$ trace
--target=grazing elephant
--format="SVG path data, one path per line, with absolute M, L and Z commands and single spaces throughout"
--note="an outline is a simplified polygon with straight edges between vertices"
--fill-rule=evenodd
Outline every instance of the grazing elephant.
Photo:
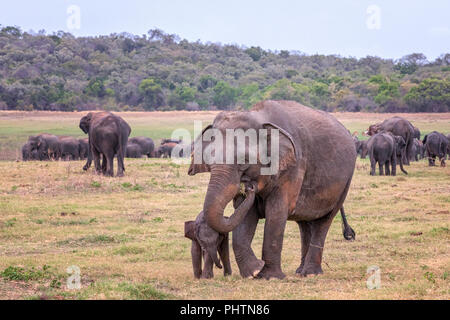
M 379 132 L 384 131 L 388 131 L 392 133 L 396 136 L 401 136 L 405 140 L 406 146 L 406 150 L 405 154 L 402 159 L 403 164 L 409 165 L 409 160 L 412 154 L 412 148 L 414 136 L 415 134 L 413 125 L 407 120 L 401 117 L 396 116 L 386 120 L 381 123 L 374 125 L 370 126 L 367 132 L 369 135 L 373 135 Z
M 83 169 L 86 170 L 91 166 L 92 159 L 94 160 L 95 168 L 97 173 L 103 172 L 103 175 L 114 176 L 113 162 L 115 154 L 117 155 L 118 167 L 117 176 L 123 176 L 125 169 L 124 164 L 124 160 L 128 138 L 131 132 L 130 126 L 120 117 L 108 112 L 99 112 L 95 113 L 91 112 L 81 118 L 79 126 L 81 130 L 89 135 L 89 150 L 90 155 Z M 102 164 L 100 164 L 100 154 L 104 155 Z
M 72 137 L 66 136 L 60 136 L 58 137 L 59 141 L 59 145 L 60 157 L 61 159 L 66 161 L 73 160 L 79 160 L 80 156 L 80 144 L 78 139 Z
M 220 261 L 222 261 L 224 270 L 224 276 L 231 275 L 232 271 L 230 262 L 229 251 L 228 233 L 224 234 L 219 233 L 210 227 L 206 222 L 203 211 L 197 216 L 196 221 L 185 221 L 185 237 L 189 238 L 192 242 L 191 249 L 192 264 L 195 278 L 201 278 L 208 279 L 214 277 L 213 270 L 214 263 L 218 268 L 222 268 Z M 202 271 L 202 255 L 204 260 L 204 267 Z M 216 256 L 218 252 L 221 260 Z
M 363 141 L 359 141 L 355 142 L 356 151 L 359 156 L 360 154 L 361 159 L 365 159 L 368 153 L 367 142 L 369 140 L 361 140 Z
M 403 173 L 407 174 L 403 167 L 401 159 L 405 149 L 406 144 L 403 138 L 399 136 L 394 136 L 388 132 L 382 132 L 374 135 L 368 140 L 367 144 L 371 165 L 370 175 L 375 176 L 375 171 L 376 163 L 379 163 L 379 172 L 380 176 L 385 174 L 395 176 L 396 174 L 396 170 L 397 160 L 400 164 L 400 167 Z M 393 167 L 391 173 L 389 166 Z M 383 167 L 385 167 L 385 172 L 383 172 Z
M 418 138 L 414 138 L 413 151 L 413 157 L 409 160 L 418 161 L 424 158 L 424 152 L 425 150 L 422 141 L 417 139 Z
M 39 160 L 49 160 L 51 159 L 58 160 L 60 153 L 58 137 L 54 135 L 44 133 L 34 136 L 30 136 L 28 141 L 29 141 L 31 146 L 31 150 L 37 150 L 38 154 Z
M 356 153 L 353 140 L 343 125 L 329 114 L 306 107 L 294 101 L 265 101 L 257 104 L 248 112 L 223 112 L 217 115 L 212 125 L 206 127 L 196 140 L 189 174 L 197 173 L 206 170 L 211 172 L 209 183 L 203 209 L 206 223 L 216 231 L 223 234 L 233 231 L 233 248 L 240 273 L 243 277 L 274 278 L 285 278 L 281 268 L 281 254 L 285 227 L 287 220 L 296 221 L 299 227 L 302 241 L 301 262 L 296 273 L 302 276 L 322 273 L 321 262 L 326 235 L 334 217 L 340 209 L 341 215 L 345 217 L 343 205 L 349 189 L 355 167 Z M 262 143 L 278 145 L 279 162 L 275 153 L 267 163 L 259 156 L 256 162 L 240 164 L 234 151 L 227 156 L 228 147 L 224 149 L 227 129 L 238 130 L 259 129 L 267 129 L 267 140 L 262 138 Z M 262 260 L 257 259 L 250 245 L 260 218 L 265 218 Z M 206 163 L 195 163 L 199 143 L 213 154 L 223 153 L 223 159 Z M 240 146 L 237 151 L 245 160 L 251 157 L 249 139 L 244 139 L 246 145 Z M 224 209 L 232 199 L 236 211 L 228 218 L 224 217 Z M 354 232 L 343 218 L 344 230 L 347 239 L 354 239 Z M 215 136 L 213 143 L 210 135 L 220 131 L 221 135 Z M 273 168 L 278 169 L 268 174 L 264 169 Z M 245 198 L 240 187 L 241 183 L 245 185 Z M 232 164 L 223 161 L 230 158 L 234 160 Z M 237 137 L 233 142 L 236 150 Z
M 32 150 L 31 144 L 32 143 L 28 142 L 23 145 L 21 150 L 22 152 L 22 160 L 24 161 L 39 160 L 38 152 L 36 149 Z
M 133 143 L 129 143 L 127 144 L 126 153 L 126 157 L 129 158 L 141 158 L 143 154 L 141 152 L 141 146 L 137 144 Z
M 155 155 L 158 158 L 162 158 L 160 157 L 166 158 L 170 158 L 172 153 L 172 149 L 179 143 L 169 142 L 168 142 L 158 146 L 160 147 L 156 150 Z
M 88 158 L 89 154 L 89 139 L 87 138 L 83 138 L 85 139 L 78 139 L 79 145 L 79 152 L 80 160 L 84 160 Z
M 129 145 L 130 144 L 135 144 L 139 146 L 140 146 L 140 151 L 141 155 L 147 155 L 148 158 L 152 157 L 154 153 L 155 147 L 154 143 L 152 139 L 147 137 L 134 137 L 128 140 Z
M 435 166 L 435 160 L 437 156 L 439 158 L 441 167 L 445 167 L 446 166 L 445 162 L 445 158 L 448 151 L 449 141 L 446 136 L 436 131 L 434 131 L 424 137 L 423 143 L 427 153 L 428 154 L 429 166 Z

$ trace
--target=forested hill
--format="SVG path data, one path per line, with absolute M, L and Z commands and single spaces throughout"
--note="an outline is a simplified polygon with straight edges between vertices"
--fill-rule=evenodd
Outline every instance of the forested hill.
M 450 53 L 445 53 L 432 62 L 422 54 L 416 52 L 396 61 L 369 56 L 361 59 L 340 57 L 336 55 L 306 55 L 299 52 L 280 51 L 276 52 L 265 51 L 258 47 L 247 48 L 236 45 L 225 45 L 213 43 L 190 42 L 157 29 L 149 31 L 147 35 L 114 34 L 96 37 L 75 37 L 69 33 L 59 32 L 49 36 L 43 31 L 36 34 L 22 32 L 18 27 L 0 27 L 0 109 L 25 110 L 79 110 L 96 109 L 119 110 L 162 110 L 245 109 L 263 99 L 282 99 L 295 100 L 303 104 L 324 110 L 334 111 L 415 112 L 450 112 Z

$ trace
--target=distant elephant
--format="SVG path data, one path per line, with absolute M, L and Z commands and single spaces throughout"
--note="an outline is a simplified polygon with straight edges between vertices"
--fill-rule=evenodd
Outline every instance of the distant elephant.
M 78 139 L 72 137 L 66 136 L 60 136 L 58 137 L 59 143 L 59 147 L 60 157 L 61 159 L 66 161 L 71 160 L 79 160 L 80 156 L 80 144 Z
M 51 159 L 58 160 L 60 153 L 58 137 L 57 136 L 45 133 L 34 136 L 30 136 L 28 141 L 30 142 L 31 150 L 32 151 L 37 149 L 39 160 L 49 160 Z
M 147 137 L 134 137 L 128 140 L 129 145 L 130 144 L 135 144 L 139 146 L 140 146 L 140 151 L 141 155 L 145 155 L 149 158 L 153 156 L 154 154 L 155 147 L 154 143 L 152 139 Z
M 386 120 L 381 123 L 374 125 L 370 126 L 367 132 L 369 135 L 373 135 L 379 132 L 383 131 L 387 131 L 391 132 L 396 136 L 401 136 L 405 140 L 406 146 L 406 151 L 402 159 L 403 164 L 409 165 L 409 160 L 412 154 L 412 149 L 413 141 L 415 134 L 413 125 L 407 120 L 401 117 L 396 116 Z
M 423 143 L 426 151 L 428 155 L 429 166 L 435 166 L 435 160 L 437 156 L 440 159 L 441 167 L 446 167 L 445 158 L 448 151 L 449 143 L 450 143 L 446 136 L 436 131 L 434 131 L 424 137 Z
M 368 153 L 367 142 L 369 140 L 363 140 L 355 142 L 356 151 L 359 156 L 360 154 L 361 159 L 365 159 Z
M 161 145 L 164 144 L 169 143 L 173 143 L 178 144 L 182 143 L 182 140 L 178 139 L 162 139 L 161 141 Z
M 141 152 L 141 146 L 137 144 L 128 142 L 126 150 L 126 158 L 141 158 L 143 154 Z
M 168 142 L 159 146 L 155 153 L 155 156 L 158 158 L 162 158 L 160 157 L 166 158 L 170 158 L 172 153 L 173 148 L 177 145 L 179 144 L 177 143 L 172 142 Z
M 424 152 L 425 150 L 422 141 L 417 139 L 418 138 L 414 138 L 413 151 L 413 157 L 409 160 L 419 161 L 419 160 L 424 158 Z
M 210 227 L 207 224 L 202 210 L 195 221 L 185 221 L 185 237 L 189 238 L 192 242 L 191 249 L 192 264 L 195 278 L 202 278 L 206 279 L 213 278 L 213 265 L 215 264 L 218 268 L 222 268 L 220 261 L 222 261 L 224 270 L 224 276 L 231 275 L 232 273 L 229 254 L 229 248 L 228 233 L 224 234 L 219 233 Z M 202 271 L 202 255 L 204 260 L 204 267 Z M 216 256 L 218 252 L 221 260 Z
M 350 186 L 355 167 L 356 155 L 354 141 L 343 125 L 328 113 L 312 109 L 293 101 L 264 101 L 254 105 L 250 111 L 242 112 L 222 112 L 217 115 L 212 125 L 206 127 L 194 143 L 194 149 L 189 174 L 198 173 L 203 169 L 210 171 L 210 179 L 204 203 L 203 211 L 207 224 L 216 231 L 223 234 L 233 231 L 233 248 L 241 276 L 263 278 L 285 278 L 281 265 L 281 254 L 285 227 L 287 220 L 296 221 L 299 227 L 302 241 L 301 262 L 296 273 L 302 276 L 322 273 L 321 263 L 326 235 L 333 220 L 338 211 L 345 217 L 343 205 Z M 238 163 L 234 152 L 227 157 L 226 138 L 227 129 L 255 130 L 266 129 L 267 139 L 263 139 L 261 143 L 274 144 L 278 146 L 278 152 L 269 158 L 269 164 L 257 157 L 257 163 Z M 252 249 L 251 244 L 258 222 L 261 218 L 265 218 L 262 260 L 257 259 Z M 199 143 L 204 151 L 206 146 L 213 154 L 220 154 L 223 150 L 223 158 L 205 164 L 195 162 Z M 236 150 L 245 160 L 251 156 L 248 139 L 244 139 L 245 145 Z M 344 230 L 347 239 L 354 239 L 354 232 L 343 218 Z M 225 206 L 232 201 L 236 211 L 229 217 L 224 217 Z M 215 132 L 221 132 L 211 143 L 211 135 Z M 227 158 L 234 159 L 232 164 L 223 162 Z M 242 194 L 241 184 L 245 186 L 245 198 Z M 271 172 L 260 171 L 265 168 Z
M 89 154 L 89 139 L 87 138 L 83 138 L 85 139 L 78 139 L 79 145 L 79 152 L 80 160 L 84 160 L 88 158 Z
M 418 128 L 414 126 L 413 125 L 414 134 L 414 138 L 420 140 L 421 136 L 421 132 L 420 132 L 419 128 Z
M 371 165 L 370 175 L 375 175 L 376 162 L 379 164 L 379 173 L 381 177 L 383 174 L 395 176 L 396 174 L 396 166 L 398 161 L 403 173 L 407 174 L 403 167 L 401 158 L 404 152 L 406 145 L 403 138 L 399 136 L 394 136 L 390 133 L 386 132 L 382 132 L 374 135 L 368 140 L 367 144 Z M 392 173 L 389 167 L 390 165 L 392 168 Z
M 32 143 L 28 142 L 23 145 L 21 150 L 22 152 L 22 160 L 24 161 L 39 160 L 38 152 L 35 148 L 35 150 L 32 150 L 31 144 Z
M 124 160 L 128 138 L 131 132 L 130 126 L 120 117 L 108 112 L 99 112 L 95 113 L 91 112 L 81 118 L 79 126 L 83 132 L 89 134 L 89 150 L 91 155 L 82 169 L 87 170 L 91 165 L 92 158 L 94 161 L 96 172 L 110 176 L 114 176 L 113 162 L 115 154 L 117 155 L 118 167 L 117 176 L 123 176 L 125 169 Z M 104 155 L 102 164 L 100 164 L 100 154 Z
M 447 150 L 448 155 L 450 158 L 450 134 L 449 134 L 445 137 L 447 137 L 447 139 L 449 142 Z

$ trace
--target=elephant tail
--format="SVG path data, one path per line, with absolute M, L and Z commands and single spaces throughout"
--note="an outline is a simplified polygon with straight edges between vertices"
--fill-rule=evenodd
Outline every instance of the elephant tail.
M 355 240 L 356 233 L 355 232 L 348 223 L 345 213 L 343 205 L 340 210 L 341 214 L 342 222 L 342 229 L 345 240 L 351 241 Z

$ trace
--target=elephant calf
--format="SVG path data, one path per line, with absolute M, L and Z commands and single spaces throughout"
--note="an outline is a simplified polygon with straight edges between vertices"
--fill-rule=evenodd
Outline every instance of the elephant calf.
M 226 276 L 232 274 L 229 253 L 228 233 L 224 234 L 219 233 L 207 225 L 203 211 L 201 211 L 195 221 L 185 221 L 185 237 L 186 237 L 192 240 L 191 252 L 194 275 L 197 279 L 202 278 L 206 279 L 213 278 L 213 263 L 219 268 L 222 268 L 219 258 L 217 256 L 217 251 L 223 264 L 224 274 Z M 202 255 L 204 260 L 204 267 L 202 271 Z
M 429 134 L 425 136 L 423 141 L 424 147 L 428 155 L 429 166 L 435 166 L 435 161 L 437 156 L 439 158 L 441 167 L 446 167 L 445 161 L 446 155 L 448 151 L 448 146 L 450 145 L 450 141 L 441 133 L 434 131 Z
M 407 174 L 403 167 L 402 158 L 405 152 L 406 144 L 403 138 L 399 136 L 395 136 L 389 132 L 382 132 L 374 135 L 368 140 L 367 144 L 371 165 L 370 175 L 375 175 L 375 168 L 377 161 L 379 165 L 379 172 L 380 176 L 385 174 L 395 176 L 396 174 L 396 165 L 398 161 L 403 173 Z M 392 171 L 391 173 L 389 166 L 392 165 Z M 383 172 L 383 167 L 385 167 L 385 172 Z

